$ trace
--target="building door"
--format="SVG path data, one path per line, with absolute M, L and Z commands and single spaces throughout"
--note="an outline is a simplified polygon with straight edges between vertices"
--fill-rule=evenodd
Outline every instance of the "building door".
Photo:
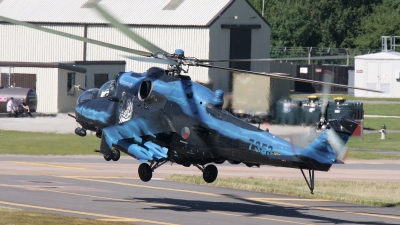
M 30 88 L 34 90 L 36 90 L 36 74 L 28 74 L 14 73 L 8 74 L 10 73 L 1 73 L 0 87 L 1 86 L 8 86 L 9 84 L 16 87 L 26 88 Z M 9 80 L 9 76 L 10 74 L 10 78 Z
M 251 57 L 251 39 L 252 29 L 246 28 L 231 28 L 230 31 L 230 59 L 250 59 Z M 244 70 L 251 70 L 251 62 L 230 62 L 228 67 L 232 68 Z M 229 82 L 230 92 L 232 89 L 232 73 L 229 77 Z
M 367 87 L 368 89 L 379 90 L 379 73 L 378 62 L 376 61 L 367 61 Z M 376 93 L 372 92 L 367 92 L 366 96 L 376 96 Z
M 389 61 L 383 61 L 379 62 L 379 67 L 380 71 L 379 76 L 379 90 L 382 91 L 381 96 L 390 96 L 391 94 L 391 89 L 392 73 L 392 69 L 391 64 L 393 64 Z

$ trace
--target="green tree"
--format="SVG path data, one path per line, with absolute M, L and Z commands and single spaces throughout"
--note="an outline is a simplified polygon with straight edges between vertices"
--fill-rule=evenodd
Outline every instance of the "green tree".
M 264 17 L 271 25 L 271 46 L 297 46 L 332 47 L 336 48 L 343 47 L 348 47 L 352 48 L 356 47 L 354 41 L 361 32 L 360 28 L 361 21 L 371 13 L 376 4 L 380 4 L 382 0 L 289 0 L 265 0 L 265 4 L 264 9 L 265 13 Z M 254 7 L 261 12 L 262 4 L 262 0 L 249 0 Z
M 354 0 L 350 1 L 346 0 L 320 0 L 315 4 L 318 14 L 318 18 L 322 41 L 317 45 L 322 46 L 326 46 L 340 48 L 340 47 L 344 48 L 348 47 L 353 48 L 355 47 L 354 39 L 361 33 L 360 26 L 362 20 L 368 16 L 372 11 L 374 6 L 382 1 L 380 0 Z
M 368 18 L 367 16 L 361 24 L 361 29 L 362 33 L 355 39 L 355 44 L 360 48 L 370 48 L 374 49 L 381 48 L 381 36 L 400 36 L 400 0 L 383 0 L 382 4 L 377 5 L 374 9 L 373 14 L 372 12 Z

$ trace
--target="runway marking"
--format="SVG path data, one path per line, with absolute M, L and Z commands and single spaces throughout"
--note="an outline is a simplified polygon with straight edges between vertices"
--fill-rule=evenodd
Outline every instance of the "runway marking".
M 82 178 L 74 176 L 65 176 L 49 175 L 52 176 L 63 178 L 90 181 L 102 183 L 115 184 L 125 186 L 130 186 L 144 188 L 153 189 L 170 191 L 181 192 L 189 193 L 194 194 L 205 195 L 217 197 L 224 197 L 223 195 L 210 193 L 194 191 L 179 189 L 166 188 L 160 187 L 150 186 L 135 184 L 121 182 L 113 181 L 109 181 L 94 179 L 86 178 Z
M 120 220 L 124 220 L 132 222 L 141 222 L 154 224 L 169 225 L 178 225 L 173 223 L 162 222 L 151 220 L 142 219 L 136 218 L 131 218 L 114 216 L 102 214 L 78 211 L 63 209 L 39 206 L 24 204 L 9 202 L 4 201 L 0 201 L 0 204 L 11 206 L 21 207 L 28 208 L 39 209 L 43 210 L 59 212 L 75 214 L 104 218 L 109 219 L 114 219 L 118 221 Z
M 49 192 L 58 193 L 64 194 L 77 196 L 94 198 L 99 199 L 115 201 L 122 202 L 142 203 L 144 204 L 158 206 L 165 206 L 169 207 L 174 205 L 169 204 L 159 203 L 150 203 L 142 201 L 136 201 L 123 199 L 111 198 L 106 197 L 98 196 L 83 194 L 76 193 L 70 192 L 61 191 L 52 189 L 46 189 L 39 187 L 28 186 L 16 185 L 0 184 L 0 186 L 6 187 L 10 187 L 23 189 L 32 190 Z
M 142 185 L 133 184 L 121 182 L 111 181 L 107 181 L 94 179 L 80 178 L 76 176 L 63 176 L 47 174 L 41 174 L 30 172 L 26 172 L 36 175 L 50 176 L 55 177 L 68 179 L 72 179 L 89 181 L 102 183 L 115 184 L 125 186 L 130 186 L 142 188 L 148 188 L 152 189 L 172 191 L 177 192 L 181 192 L 218 197 L 227 197 L 223 195 L 208 193 L 204 192 L 192 191 L 180 189 L 175 189 L 159 187 Z M 352 214 L 362 215 L 374 217 L 386 218 L 400 220 L 400 216 L 393 216 L 377 214 L 369 213 L 356 212 L 345 210 L 336 209 L 323 207 L 317 207 L 298 204 L 290 203 L 280 202 L 274 199 L 276 201 L 270 200 L 267 198 L 246 198 L 244 199 L 257 201 L 262 202 L 266 202 L 279 205 L 283 205 L 300 208 L 306 208 L 325 211 L 329 211 L 342 212 Z M 297 199 L 298 202 L 305 199 Z
M 266 200 L 262 198 L 247 198 L 247 199 L 256 201 L 269 203 L 294 207 L 299 208 L 304 208 L 318 210 L 324 211 L 341 212 L 351 214 L 361 215 L 374 217 L 385 218 L 391 219 L 400 220 L 400 216 L 395 216 L 378 214 L 372 213 L 358 212 L 340 209 L 330 208 L 325 207 L 311 206 L 299 204 L 282 202 L 270 200 Z M 301 201 L 301 198 L 296 201 Z
M 253 218 L 272 221 L 278 222 L 282 222 L 294 224 L 308 225 L 312 225 L 309 223 L 305 223 L 293 221 L 277 219 L 270 218 L 257 216 L 252 216 L 237 214 L 223 212 L 217 211 L 210 211 L 208 210 L 207 212 L 224 215 L 240 217 L 244 217 L 249 218 L 247 217 Z
M 42 166 L 58 168 L 68 169 L 81 170 L 86 170 L 87 168 L 71 166 L 58 165 L 54 164 L 40 163 L 36 162 L 32 162 L 16 161 L 4 161 L 6 162 L 18 164 L 34 165 L 38 166 Z
M 391 216 L 378 214 L 368 213 L 353 212 L 353 211 L 335 209 L 331 208 L 321 207 L 316 207 L 298 204 L 286 203 L 280 202 L 275 200 L 275 201 L 268 200 L 265 202 L 268 202 L 280 205 L 289 205 L 294 207 L 315 209 L 325 211 L 329 211 L 342 212 L 351 214 L 364 215 L 374 217 L 388 218 L 393 219 L 400 220 L 400 216 Z M 164 190 L 182 192 L 197 194 L 202 195 L 206 195 L 218 197 L 226 197 L 226 196 L 218 194 L 207 193 L 205 192 L 191 191 L 180 189 L 176 189 L 157 187 L 141 185 L 132 184 L 120 182 L 110 181 L 106 181 L 94 179 L 82 179 L 82 180 L 98 182 L 105 183 L 115 184 L 127 186 L 133 186 L 137 187 Z M 59 176 L 59 177 L 75 179 L 79 179 L 80 178 L 75 178 L 72 176 Z M 252 200 L 263 199 L 261 198 L 248 198 L 246 199 Z M 295 201 L 301 201 L 305 199 L 303 199 L 298 199 Z
M 123 202 L 141 203 L 154 206 L 164 206 L 169 207 L 173 206 L 172 204 L 158 203 L 150 203 L 142 201 L 136 201 L 123 199 L 111 198 L 106 197 L 74 193 L 55 190 L 49 189 L 44 189 L 39 187 L 25 186 L 18 185 L 0 184 L 0 186 L 16 188 L 31 190 L 58 193 L 72 195 L 77 196 L 94 198 L 108 200 Z M 207 210 L 207 212 L 211 213 L 224 215 L 231 216 L 244 217 L 249 218 L 266 220 L 282 222 L 294 224 L 299 224 L 308 225 L 310 224 L 292 221 L 276 219 L 264 217 L 256 216 L 252 216 L 229 213 L 217 211 L 213 211 Z M 98 219 L 96 220 L 115 222 L 142 222 L 137 220 L 139 219 L 133 218 L 106 218 L 104 219 Z

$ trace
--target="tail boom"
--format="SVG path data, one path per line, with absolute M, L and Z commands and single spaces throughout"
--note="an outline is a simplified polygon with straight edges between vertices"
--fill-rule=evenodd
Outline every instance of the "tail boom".
M 357 127 L 358 125 L 353 119 L 347 116 L 342 116 L 337 119 L 329 121 L 329 128 L 326 130 L 319 136 L 309 145 L 303 149 L 298 157 L 307 164 L 307 168 L 311 168 L 317 170 L 324 171 L 328 171 L 333 163 L 343 163 L 343 162 L 347 155 L 348 151 L 345 145 Z

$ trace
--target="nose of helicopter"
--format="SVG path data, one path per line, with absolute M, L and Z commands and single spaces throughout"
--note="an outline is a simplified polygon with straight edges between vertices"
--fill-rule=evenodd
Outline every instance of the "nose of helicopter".
M 76 102 L 76 106 L 78 106 L 83 103 L 89 101 L 98 97 L 99 89 L 97 88 L 93 88 L 85 91 L 79 96 Z

